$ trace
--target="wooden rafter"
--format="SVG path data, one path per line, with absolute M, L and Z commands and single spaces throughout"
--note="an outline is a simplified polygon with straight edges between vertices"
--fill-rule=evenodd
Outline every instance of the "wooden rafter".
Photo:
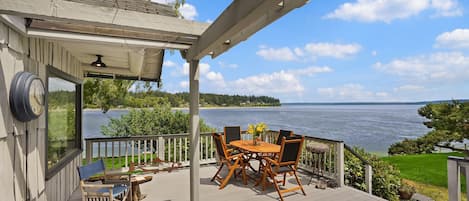
M 208 26 L 208 23 L 203 23 L 181 19 L 174 17 L 144 13 L 116 8 L 104 7 L 75 2 L 59 0 L 54 1 L 46 0 L 0 0 L 0 13 L 14 15 L 27 18 L 68 22 L 79 24 L 92 25 L 96 26 L 141 31 L 151 31 L 182 36 L 198 36 L 202 34 Z
M 211 55 L 213 58 L 223 53 L 240 42 L 245 40 L 255 33 L 292 10 L 302 6 L 309 0 L 271 0 L 267 1 L 263 0 L 236 0 L 229 6 L 201 36 L 199 40 L 189 49 L 186 55 L 186 60 L 198 60 L 207 55 Z

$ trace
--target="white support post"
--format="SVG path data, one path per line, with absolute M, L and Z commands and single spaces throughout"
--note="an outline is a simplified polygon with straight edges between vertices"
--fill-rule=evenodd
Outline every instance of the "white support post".
M 448 195 L 449 201 L 459 201 L 461 200 L 461 196 L 460 191 L 461 193 L 460 172 L 460 168 L 459 168 L 456 160 L 452 160 L 448 159 L 447 164 L 448 184 Z
M 86 164 L 90 164 L 92 161 L 92 155 L 93 157 L 92 153 L 93 153 L 92 147 L 93 149 L 92 144 L 92 142 L 90 141 L 86 141 L 86 151 L 85 149 L 86 155 Z
M 465 169 L 464 173 L 465 172 L 464 178 L 466 179 L 466 184 L 469 184 L 469 166 L 464 167 Z M 469 200 L 469 185 L 466 185 L 466 200 Z
M 158 139 L 158 144 L 157 148 L 158 152 L 157 155 L 158 153 L 158 158 L 165 161 L 166 160 L 168 160 L 165 157 L 165 141 L 163 137 L 161 136 L 159 136 Z
M 200 139 L 199 116 L 199 70 L 198 66 L 199 62 L 198 60 L 190 60 L 190 72 L 189 76 L 190 84 L 190 136 L 190 145 L 190 201 L 199 201 L 199 190 L 200 180 L 199 169 L 200 163 L 199 159 L 200 153 L 200 145 L 199 141 Z
M 366 164 L 365 167 L 365 175 L 366 189 L 369 194 L 372 194 L 372 176 L 373 172 L 372 170 L 372 166 L 368 164 Z
M 336 180 L 339 187 L 343 187 L 344 185 L 344 165 L 345 167 L 344 160 L 344 144 L 345 143 L 341 142 L 337 144 L 336 145 L 336 169 L 337 167 L 336 174 Z

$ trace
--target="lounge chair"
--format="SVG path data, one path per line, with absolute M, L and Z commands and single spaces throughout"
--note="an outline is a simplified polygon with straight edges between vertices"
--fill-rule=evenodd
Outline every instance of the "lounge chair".
M 79 167 L 77 167 L 79 175 L 80 181 L 80 186 L 82 193 L 82 201 L 101 200 L 106 200 L 113 201 L 118 200 L 123 201 L 128 199 L 129 195 L 131 195 L 131 185 L 130 174 L 106 174 L 104 162 L 102 159 L 97 161 L 90 164 Z M 86 181 L 92 177 L 101 174 L 103 175 L 99 177 L 101 177 L 102 183 L 98 184 L 94 183 L 89 183 Z

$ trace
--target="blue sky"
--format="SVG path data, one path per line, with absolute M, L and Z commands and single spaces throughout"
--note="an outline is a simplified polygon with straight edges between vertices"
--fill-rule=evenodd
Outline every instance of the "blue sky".
M 207 57 L 200 61 L 201 75 L 200 92 L 211 93 L 250 95 L 266 95 L 280 98 L 281 102 L 309 102 L 414 101 L 469 98 L 469 1 L 457 0 L 312 0 L 303 7 L 294 10 L 222 55 L 214 59 Z M 163 69 L 163 91 L 174 92 L 188 91 L 188 66 L 178 52 L 171 53 L 167 52 Z M 211 22 L 233 1 L 229 0 L 187 0 L 180 12 L 188 19 L 206 22 Z

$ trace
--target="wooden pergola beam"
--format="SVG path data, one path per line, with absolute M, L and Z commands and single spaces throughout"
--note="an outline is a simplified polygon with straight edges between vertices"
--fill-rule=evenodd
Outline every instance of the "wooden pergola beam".
M 130 47 L 160 48 L 161 49 L 188 49 L 191 45 L 182 44 L 178 44 L 166 42 L 161 42 L 148 40 L 138 39 L 134 39 L 115 37 L 95 35 L 89 34 L 75 33 L 60 31 L 56 31 L 36 29 L 31 29 L 31 28 L 27 30 L 27 34 L 29 37 L 33 37 L 61 41 L 67 41 L 87 43 L 95 44 L 110 45 L 122 45 Z
M 267 1 L 263 0 L 251 0 L 247 1 L 243 0 L 237 0 L 233 2 L 201 36 L 198 41 L 194 44 L 192 46 L 185 55 L 186 60 L 199 60 L 206 55 L 210 55 L 214 58 L 219 55 L 238 44 L 240 42 L 245 40 L 255 33 L 274 21 L 296 8 L 303 6 L 309 0 L 271 0 Z
M 115 28 L 119 28 L 131 30 L 156 31 L 184 36 L 200 36 L 210 24 L 180 19 L 175 17 L 171 17 L 125 10 L 116 8 L 104 7 L 68 1 L 58 0 L 53 1 L 49 0 L 0 0 L 0 13 L 13 15 L 28 18 L 72 22 L 76 23 Z

